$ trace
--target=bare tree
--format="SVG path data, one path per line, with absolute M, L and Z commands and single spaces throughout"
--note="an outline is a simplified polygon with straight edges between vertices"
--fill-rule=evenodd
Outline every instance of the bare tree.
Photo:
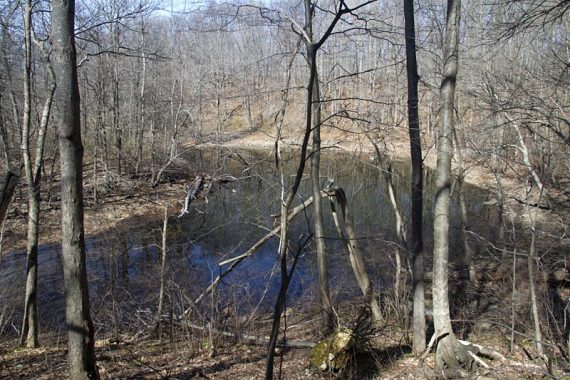
M 307 87 L 307 96 L 305 126 L 298 166 L 296 172 L 295 177 L 289 191 L 285 191 L 286 184 L 282 183 L 281 220 L 281 233 L 279 249 L 279 253 L 281 280 L 281 285 L 274 310 L 272 328 L 268 350 L 265 374 L 267 380 L 273 379 L 275 349 L 280 329 L 281 317 L 285 304 L 287 289 L 291 276 L 287 265 L 288 249 L 288 216 L 291 205 L 297 194 L 305 168 L 309 139 L 314 125 L 313 120 L 313 109 L 312 105 L 315 99 L 314 93 L 317 76 L 317 52 L 332 34 L 341 17 L 369 4 L 370 2 L 362 3 L 352 9 L 342 0 L 335 11 L 334 17 L 319 40 L 315 41 L 307 35 L 306 30 L 298 25 L 295 21 L 290 18 L 293 29 L 304 41 L 310 48 L 306 50 L 311 53 L 309 76 Z M 308 0 L 304 5 L 310 14 L 312 5 Z M 275 156 L 278 164 L 279 164 L 279 157 Z M 276 154 L 279 155 L 279 149 Z
M 46 61 L 46 68 L 49 74 L 50 84 L 44 104 L 41 118 L 37 133 L 38 134 L 33 165 L 30 149 L 31 105 L 32 100 L 31 77 L 32 47 L 33 32 L 32 19 L 32 7 L 31 0 L 27 0 L 25 8 L 25 20 L 24 24 L 25 46 L 24 103 L 22 133 L 22 152 L 26 177 L 28 194 L 28 224 L 26 286 L 23 323 L 22 327 L 21 344 L 30 347 L 36 347 L 38 343 L 37 289 L 39 223 L 40 207 L 40 196 L 44 150 L 48 126 L 56 85 L 55 75 L 49 59 L 49 54 L 40 41 L 35 41 L 42 52 Z
M 314 77 L 311 103 L 307 106 L 312 114 L 312 138 L 313 136 L 311 159 L 311 178 L 314 203 L 314 224 L 317 253 L 318 277 L 318 283 L 321 312 L 321 316 L 323 323 L 321 332 L 325 335 L 333 329 L 334 325 L 334 316 L 329 292 L 328 269 L 324 236 L 323 217 L 320 177 L 321 133 L 321 100 L 318 71 L 316 63 L 317 57 L 317 51 L 313 43 L 313 22 L 315 6 L 310 0 L 304 0 L 305 24 L 304 31 L 306 36 L 305 43 L 307 54 L 307 60 L 310 70 L 314 70 Z
M 413 0 L 404 0 L 405 35 L 406 45 L 406 58 L 408 93 L 407 103 L 412 172 L 411 193 L 412 202 L 411 209 L 411 232 L 408 242 L 412 258 L 413 282 L 412 287 L 413 309 L 413 349 L 416 354 L 423 352 L 426 342 L 426 335 L 424 282 L 423 226 L 423 167 L 418 102 L 418 84 L 419 76 L 417 70 L 415 21 Z
M 75 379 L 99 379 L 94 348 L 94 331 L 90 313 L 89 297 L 85 257 L 82 173 L 83 148 L 81 138 L 80 105 L 74 31 L 75 0 L 53 0 L 52 5 L 52 25 L 51 34 L 53 49 L 54 70 L 57 80 L 56 98 L 58 106 L 59 140 L 61 164 L 62 247 L 67 327 L 68 333 L 68 363 L 70 378 Z
M 462 346 L 457 340 L 452 329 L 450 313 L 448 282 L 449 250 L 449 234 L 450 212 L 449 205 L 451 182 L 451 167 L 454 120 L 454 102 L 456 82 L 458 67 L 458 52 L 461 0 L 447 0 L 447 14 L 444 44 L 444 57 L 443 77 L 440 89 L 440 111 L 439 134 L 437 144 L 437 159 L 436 190 L 434 204 L 434 243 L 433 284 L 433 308 L 435 336 L 437 340 L 436 363 L 439 368 L 448 368 L 453 369 L 467 362 L 467 354 Z

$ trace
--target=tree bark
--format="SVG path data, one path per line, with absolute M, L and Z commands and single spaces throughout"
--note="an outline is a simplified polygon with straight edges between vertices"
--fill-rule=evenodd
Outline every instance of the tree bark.
M 40 206 L 40 197 L 44 151 L 48 125 L 56 86 L 55 74 L 49 60 L 49 53 L 40 45 L 42 51 L 46 60 L 46 66 L 51 81 L 44 104 L 39 127 L 35 151 L 35 157 L 33 165 L 31 155 L 29 141 L 30 137 L 31 117 L 31 62 L 32 22 L 31 11 L 32 5 L 30 0 L 26 1 L 25 26 L 26 71 L 24 77 L 24 108 L 22 132 L 22 152 L 27 183 L 28 199 L 28 218 L 26 286 L 21 340 L 19 344 L 34 347 L 38 346 L 37 288 L 39 226 Z
M 279 255 L 282 285 L 288 282 L 287 261 L 287 245 L 288 223 L 287 215 L 292 202 L 296 195 L 304 172 L 310 134 L 313 126 L 311 105 L 313 100 L 314 81 L 316 80 L 316 65 L 315 54 L 322 45 L 329 37 L 343 14 L 348 13 L 369 3 L 364 3 L 352 9 L 348 8 L 344 2 L 341 2 L 335 16 L 319 41 L 314 44 L 303 29 L 303 37 L 306 43 L 310 44 L 313 52 L 313 58 L 309 74 L 309 79 L 307 89 L 307 103 L 305 123 L 305 128 L 300 152 L 299 163 L 293 183 L 289 191 L 285 191 L 285 183 L 282 176 L 281 225 L 281 236 L 279 250 Z M 279 294 L 274 311 L 272 329 L 268 350 L 265 372 L 265 380 L 273 380 L 273 373 L 275 350 L 280 327 L 280 321 L 284 303 L 278 300 L 285 300 L 287 288 L 282 286 L 280 290 L 284 289 L 284 295 Z M 279 162 L 279 144 L 277 141 L 277 147 L 276 158 L 278 169 L 282 171 L 282 167 Z
M 120 176 L 122 173 L 122 133 L 120 109 L 120 100 L 119 75 L 120 77 L 119 68 L 118 55 L 113 55 L 113 85 L 112 89 L 113 103 L 113 124 L 115 151 L 117 162 L 117 172 Z M 120 32 L 119 27 L 120 23 L 114 23 L 112 32 L 113 36 L 113 48 L 117 53 L 120 48 Z M 117 11 L 117 19 L 121 19 L 118 16 L 120 11 Z
M 307 105 L 305 123 L 305 128 L 300 155 L 299 162 L 294 180 L 291 187 L 288 192 L 285 189 L 284 175 L 281 176 L 282 180 L 281 216 L 280 220 L 281 230 L 279 249 L 279 253 L 281 281 L 282 285 L 288 282 L 287 257 L 288 226 L 289 222 L 287 217 L 292 203 L 298 191 L 305 168 L 309 141 L 312 125 L 312 113 L 310 105 L 312 101 L 313 97 L 312 93 L 314 88 L 313 83 L 315 79 L 316 63 L 313 59 L 313 64 L 310 69 L 309 82 L 307 88 Z M 281 287 L 274 310 L 273 315 L 272 329 L 268 349 L 265 372 L 265 380 L 272 380 L 274 375 L 273 372 L 274 366 L 275 348 L 277 344 L 282 312 L 284 307 L 284 302 L 278 302 L 286 299 L 286 288 Z M 279 160 L 277 159 L 280 172 L 283 170 Z M 280 154 L 278 146 L 276 154 Z M 283 288 L 283 294 L 280 293 Z
M 4 183 L 2 190 L 0 193 L 0 227 L 4 226 L 4 221 L 6 220 L 9 208 L 14 196 L 18 181 L 18 176 L 12 172 L 8 171 L 5 176 Z
M 306 42 L 306 46 L 309 68 L 314 71 L 314 75 L 312 97 L 310 105 L 310 109 L 312 113 L 312 135 L 313 137 L 311 159 L 311 175 L 312 191 L 314 200 L 314 218 L 313 222 L 317 254 L 318 280 L 318 285 L 322 324 L 321 334 L 326 335 L 331 332 L 334 327 L 334 316 L 329 291 L 328 270 L 325 241 L 324 236 L 323 217 L 320 181 L 320 161 L 321 139 L 321 104 L 319 83 L 317 66 L 315 61 L 317 53 L 312 43 Z M 310 0 L 304 0 L 305 14 L 305 32 L 312 42 L 312 22 L 314 13 Z
M 26 269 L 26 283 L 23 324 L 20 341 L 20 345 L 34 348 L 38 346 L 37 293 L 36 294 L 37 282 L 38 229 L 39 207 L 39 180 L 36 186 L 32 172 L 29 143 L 31 123 L 31 61 L 32 57 L 31 36 L 31 0 L 27 0 L 25 4 L 24 29 L 25 52 L 24 87 L 24 101 L 22 119 L 22 153 L 26 177 L 28 198 L 28 219 Z
M 334 189 L 334 195 L 341 208 L 343 216 L 343 220 L 345 228 L 343 228 L 339 220 L 332 198 L 329 198 L 331 202 L 331 209 L 333 214 L 333 218 L 340 238 L 345 241 L 349 252 L 349 256 L 352 268 L 358 284 L 366 300 L 370 307 L 374 321 L 379 324 L 384 323 L 384 318 L 377 300 L 374 295 L 373 289 L 366 270 L 362 253 L 359 247 L 356 232 L 349 211 L 346 196 L 342 188 Z
M 418 84 L 419 76 L 417 70 L 415 25 L 414 8 L 413 0 L 404 0 L 405 35 L 406 47 L 407 85 L 408 96 L 407 103 L 411 158 L 412 172 L 411 194 L 412 198 L 411 211 L 411 233 L 409 239 L 409 247 L 412 259 L 412 277 L 413 283 L 412 288 L 413 310 L 413 350 L 417 355 L 425 350 L 426 342 L 425 299 L 423 237 L 423 165 L 418 105 Z
M 455 368 L 460 366 L 462 360 L 458 360 L 457 351 L 459 344 L 453 332 L 450 315 L 448 284 L 449 246 L 449 233 L 450 211 L 449 207 L 451 180 L 452 145 L 454 122 L 454 101 L 456 81 L 458 69 L 458 49 L 461 0 L 448 0 L 447 7 L 446 29 L 444 38 L 443 55 L 444 60 L 443 77 L 440 89 L 440 116 L 437 155 L 436 191 L 434 202 L 434 248 L 433 279 L 433 299 L 434 327 L 437 338 L 436 365 L 440 368 Z
M 72 379 L 99 379 L 94 348 L 94 332 L 90 311 L 85 252 L 82 171 L 83 148 L 81 139 L 80 108 L 74 30 L 75 0 L 53 0 L 52 5 L 52 29 L 51 33 L 54 59 L 54 69 L 57 80 L 56 98 L 58 103 L 59 140 L 61 165 L 62 248 L 66 312 L 66 321 L 68 333 L 68 360 L 69 374 Z
M 141 21 L 141 28 L 142 37 L 141 46 L 142 61 L 141 74 L 141 81 L 139 98 L 140 114 L 140 121 L 137 127 L 137 134 L 136 142 L 137 146 L 136 151 L 135 176 L 139 176 L 143 155 L 144 131 L 145 131 L 146 115 L 145 93 L 146 87 L 146 56 L 144 51 L 145 39 L 145 28 L 144 21 Z
M 157 329 L 157 336 L 160 341 L 162 337 L 162 317 L 164 301 L 165 281 L 165 277 L 167 254 L 167 239 L 168 217 L 168 203 L 165 207 L 164 216 L 163 228 L 162 233 L 162 252 L 161 261 L 160 282 L 159 301 L 157 313 L 157 318 L 158 322 Z

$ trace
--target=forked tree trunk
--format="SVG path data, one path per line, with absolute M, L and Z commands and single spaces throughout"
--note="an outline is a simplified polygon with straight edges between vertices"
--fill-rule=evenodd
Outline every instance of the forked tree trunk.
M 416 354 L 423 352 L 426 344 L 425 299 L 423 237 L 423 164 L 418 105 L 418 84 L 419 76 L 417 71 L 415 23 L 413 0 L 404 0 L 405 35 L 406 45 L 406 57 L 408 96 L 407 103 L 412 172 L 411 194 L 412 198 L 411 211 L 411 233 L 409 239 L 409 245 L 412 261 L 412 270 L 413 328 L 413 349 Z
M 450 315 L 448 283 L 450 211 L 449 207 L 451 180 L 451 161 L 453 150 L 452 145 L 454 122 L 454 100 L 456 80 L 458 69 L 458 47 L 460 20 L 460 0 L 448 0 L 446 26 L 443 49 L 444 57 L 443 77 L 440 89 L 440 117 L 438 143 L 437 149 L 436 190 L 434 204 L 434 236 L 433 291 L 433 309 L 435 334 L 437 338 L 436 364 L 438 368 L 454 368 L 459 367 L 462 361 L 456 354 L 460 346 L 453 332 Z
M 349 13 L 369 3 L 364 3 L 356 7 L 351 9 L 342 1 L 338 8 L 334 18 L 321 38 L 318 42 L 313 43 L 312 38 L 308 38 L 304 29 L 303 36 L 305 43 L 311 45 L 310 51 L 312 56 L 310 62 L 309 82 L 307 88 L 307 103 L 305 124 L 305 128 L 300 152 L 299 163 L 293 183 L 289 191 L 285 193 L 285 183 L 282 181 L 281 218 L 281 237 L 279 249 L 279 255 L 282 285 L 288 282 L 287 259 L 287 242 L 288 222 L 287 215 L 293 200 L 296 196 L 304 172 L 309 140 L 313 124 L 312 119 L 312 110 L 314 83 L 316 79 L 316 53 L 322 45 L 329 37 L 343 14 Z M 265 373 L 265 380 L 272 380 L 274 375 L 273 370 L 274 365 L 275 349 L 280 328 L 281 313 L 283 311 L 287 288 L 282 286 L 274 309 L 272 329 L 268 349 Z M 305 0 L 305 7 L 309 7 L 309 12 L 313 6 L 310 0 Z M 283 169 L 282 168 L 277 157 L 279 169 Z M 280 151 L 277 148 L 277 156 Z M 285 291 L 281 295 L 281 289 Z
M 52 29 L 51 33 L 54 59 L 54 69 L 57 80 L 56 98 L 58 105 L 59 140 L 61 164 L 62 247 L 67 329 L 68 333 L 68 363 L 70 379 L 99 379 L 94 348 L 94 332 L 90 311 L 85 252 L 83 202 L 82 168 L 83 150 L 80 127 L 80 108 L 74 30 L 75 0 L 53 0 L 52 5 Z
M 265 380 L 272 380 L 274 375 L 273 372 L 274 364 L 275 350 L 280 329 L 281 317 L 285 304 L 287 287 L 282 285 L 289 283 L 287 263 L 288 239 L 288 231 L 289 221 L 288 216 L 290 208 L 299 188 L 304 171 L 307 154 L 307 150 L 311 129 L 311 122 L 312 114 L 309 105 L 312 98 L 312 94 L 314 75 L 314 65 L 312 65 L 308 89 L 306 126 L 300 153 L 299 164 L 295 178 L 290 190 L 286 193 L 284 181 L 282 185 L 281 214 L 280 220 L 281 232 L 279 248 L 279 253 L 281 285 L 275 306 L 273 314 L 272 330 L 268 347 L 268 352 L 265 371 Z M 283 182 L 285 177 L 281 175 Z
M 287 216 L 289 212 L 291 205 L 298 191 L 305 168 L 310 134 L 312 125 L 312 111 L 310 105 L 312 101 L 313 97 L 312 93 L 314 88 L 313 84 L 316 79 L 316 63 L 314 59 L 310 68 L 309 81 L 307 88 L 307 104 L 305 124 L 305 128 L 296 175 L 289 191 L 286 191 L 285 177 L 280 159 L 280 151 L 278 140 L 277 145 L 276 158 L 281 177 L 282 194 L 281 199 L 281 215 L 280 220 L 281 232 L 279 250 L 280 271 L 281 283 L 280 291 L 278 295 L 273 314 L 272 328 L 268 348 L 265 372 L 265 380 L 272 380 L 274 376 L 273 370 L 274 368 L 275 350 L 280 329 L 281 317 L 285 304 L 287 288 L 282 285 L 288 283 L 287 253 L 288 249 L 288 231 L 289 221 Z
M 38 347 L 37 287 L 39 224 L 41 179 L 45 142 L 54 94 L 56 88 L 55 77 L 47 52 L 40 46 L 46 60 L 46 65 L 51 81 L 45 101 L 41 117 L 35 151 L 35 158 L 32 165 L 30 143 L 31 111 L 31 75 L 32 41 L 32 7 L 31 0 L 27 0 L 25 9 L 25 54 L 26 68 L 24 78 L 24 107 L 22 133 L 22 153 L 24 161 L 24 168 L 26 176 L 29 208 L 28 215 L 27 256 L 26 285 L 22 331 L 20 344 L 29 347 Z

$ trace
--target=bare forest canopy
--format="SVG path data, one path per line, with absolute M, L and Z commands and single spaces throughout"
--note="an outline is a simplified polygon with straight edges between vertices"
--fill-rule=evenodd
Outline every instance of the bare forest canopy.
M 198 141 L 211 136 L 222 137 L 239 131 L 260 129 L 272 133 L 286 91 L 290 110 L 285 115 L 285 129 L 291 135 L 302 130 L 308 74 L 305 50 L 298 45 L 304 23 L 302 2 L 179 2 L 170 3 L 147 1 L 81 1 L 76 8 L 77 57 L 86 161 L 113 173 L 150 171 L 155 177 L 162 166 L 177 155 L 190 138 Z M 528 148 L 530 160 L 542 182 L 561 190 L 569 185 L 564 177 L 569 168 L 570 123 L 568 114 L 569 56 L 567 1 L 484 1 L 464 1 L 461 27 L 457 103 L 457 145 L 472 165 L 524 171 L 519 138 Z M 324 132 L 357 138 L 366 132 L 388 147 L 404 133 L 407 126 L 404 22 L 400 1 L 376 1 L 343 16 L 317 56 Z M 3 165 L 15 167 L 19 161 L 20 117 L 22 110 L 23 37 L 22 10 L 18 2 L 4 2 L 1 9 L 0 101 Z M 442 43 L 445 21 L 445 1 L 419 1 L 416 11 L 416 40 L 419 77 L 419 108 L 424 150 L 429 153 L 437 133 L 438 95 L 442 69 Z M 33 120 L 38 121 L 50 82 L 40 44 L 49 51 L 50 2 L 38 1 L 33 4 L 34 51 L 32 64 Z M 314 36 L 322 36 L 334 16 L 337 3 L 328 0 L 316 4 L 313 29 Z M 50 127 L 47 138 L 48 153 L 56 132 Z

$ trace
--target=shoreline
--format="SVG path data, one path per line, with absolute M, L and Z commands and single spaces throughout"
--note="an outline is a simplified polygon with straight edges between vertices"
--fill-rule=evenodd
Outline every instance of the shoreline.
M 178 204 L 182 202 L 186 193 L 185 188 L 190 178 L 179 178 L 152 188 L 146 181 L 134 180 L 137 187 L 134 194 L 126 194 L 119 190 L 116 194 L 103 198 L 100 204 L 85 203 L 85 236 L 90 238 L 117 230 L 162 220 L 166 203 L 170 205 L 169 216 L 175 215 L 178 211 Z M 268 133 L 257 131 L 230 137 L 221 142 L 209 141 L 196 144 L 186 143 L 185 148 L 205 149 L 217 146 L 233 149 L 249 149 L 271 151 L 275 146 L 275 139 Z M 21 200 L 17 206 L 12 205 L 12 216 L 7 219 L 3 238 L 1 255 L 5 256 L 25 250 L 27 228 L 26 213 L 19 210 L 26 200 Z M 363 159 L 367 156 L 373 161 L 376 155 L 373 146 L 366 139 L 347 138 L 343 139 L 325 135 L 322 140 L 323 150 L 335 153 L 351 154 Z M 60 227 L 59 206 L 41 210 L 40 216 L 41 220 L 40 237 L 41 246 L 58 244 Z M 485 169 L 470 165 L 465 171 L 465 183 L 491 193 L 496 192 L 491 172 L 486 174 Z M 409 163 L 409 148 L 405 139 L 385 150 L 389 159 Z M 559 213 L 554 210 L 537 210 L 537 220 L 546 224 L 565 224 L 564 213 Z M 424 161 L 425 168 L 435 170 L 435 155 L 433 149 L 426 154 Z M 297 139 L 290 136 L 282 138 L 283 147 L 293 150 L 298 148 Z M 508 199 L 515 214 L 524 221 L 523 207 Z M 506 177 L 504 184 L 506 189 L 514 192 L 521 185 Z M 175 170 L 180 173 L 180 166 Z

